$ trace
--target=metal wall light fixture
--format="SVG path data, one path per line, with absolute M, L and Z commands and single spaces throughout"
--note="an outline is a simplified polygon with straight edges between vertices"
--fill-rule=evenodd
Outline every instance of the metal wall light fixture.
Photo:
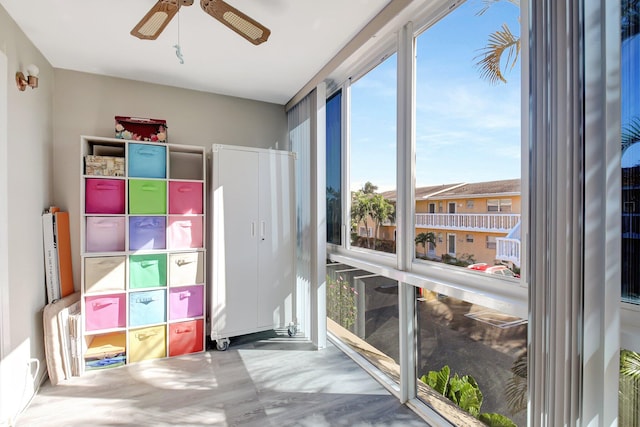
M 35 64 L 30 64 L 26 69 L 27 74 L 26 78 L 24 73 L 19 70 L 16 74 L 16 82 L 17 86 L 20 91 L 24 91 L 28 85 L 30 87 L 33 89 L 38 87 L 38 79 L 39 69 Z

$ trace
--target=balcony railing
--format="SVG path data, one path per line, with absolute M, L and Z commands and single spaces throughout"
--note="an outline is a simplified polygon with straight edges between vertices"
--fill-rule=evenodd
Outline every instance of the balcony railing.
M 520 253 L 521 245 L 520 240 L 516 239 L 508 238 L 496 238 L 496 259 L 504 261 L 512 262 L 516 267 L 520 267 Z
M 520 220 L 520 214 L 493 214 L 489 213 L 483 214 L 459 214 L 437 213 L 417 213 L 415 222 L 417 228 L 424 228 L 454 230 L 467 231 L 501 232 L 508 233 Z

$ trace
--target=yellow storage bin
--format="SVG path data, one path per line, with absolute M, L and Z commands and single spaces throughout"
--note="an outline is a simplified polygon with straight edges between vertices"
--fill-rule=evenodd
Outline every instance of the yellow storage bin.
M 133 329 L 129 331 L 129 339 L 128 354 L 130 363 L 151 359 L 162 358 L 166 357 L 166 345 L 167 341 L 166 332 L 166 325 L 159 325 L 145 328 Z

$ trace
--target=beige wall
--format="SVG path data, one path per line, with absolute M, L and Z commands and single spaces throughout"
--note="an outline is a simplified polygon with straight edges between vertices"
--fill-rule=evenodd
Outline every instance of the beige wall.
M 0 73 L 4 78 L 2 84 L 6 89 L 6 125 L 0 126 L 0 220 L 0 315 L 2 319 L 0 375 L 0 424 L 8 422 L 27 401 L 40 379 L 30 380 L 35 371 L 29 370 L 29 361 L 34 358 L 40 362 L 39 378 L 46 371 L 44 355 L 42 324 L 42 309 L 46 303 L 44 279 L 41 213 L 52 200 L 53 189 L 52 158 L 52 143 L 53 69 L 0 6 L 0 49 L 6 56 L 7 67 Z M 19 92 L 15 83 L 15 73 L 32 63 L 40 68 L 39 88 Z
M 264 148 L 288 149 L 286 114 L 282 105 L 273 104 L 158 85 L 65 70 L 55 69 L 54 112 L 53 140 L 55 149 L 53 155 L 54 200 L 57 205 L 70 213 L 72 249 L 75 288 L 79 290 L 80 280 L 79 220 L 80 198 L 80 135 L 114 137 L 114 115 L 141 117 L 167 119 L 168 143 L 204 146 L 210 148 L 213 143 L 239 145 Z

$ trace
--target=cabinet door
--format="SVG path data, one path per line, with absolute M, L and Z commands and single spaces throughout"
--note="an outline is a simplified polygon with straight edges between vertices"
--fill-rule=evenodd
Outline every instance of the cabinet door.
M 258 179 L 259 157 L 257 152 L 221 149 L 215 154 L 218 160 L 214 164 L 213 201 L 213 245 L 212 252 L 213 256 L 212 329 L 212 336 L 224 337 L 254 331 L 257 325 L 257 311 L 258 299 L 257 290 L 258 272 L 257 268 L 258 252 L 257 245 L 258 223 Z
M 260 175 L 259 179 L 260 191 L 259 253 L 258 314 L 258 327 L 281 327 L 293 320 L 292 315 L 294 272 L 295 236 L 294 196 L 292 183 L 294 179 L 293 157 L 285 153 L 264 152 L 260 154 Z

